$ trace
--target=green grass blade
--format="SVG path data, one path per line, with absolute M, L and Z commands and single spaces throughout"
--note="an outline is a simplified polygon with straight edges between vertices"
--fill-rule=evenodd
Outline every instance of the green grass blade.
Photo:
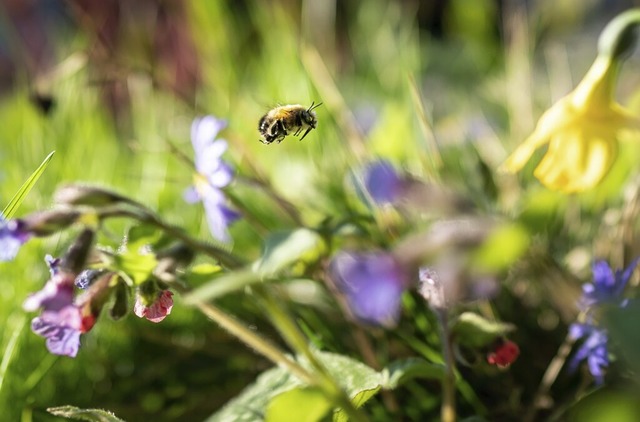
M 26 196 L 30 191 L 43 173 L 55 152 L 53 150 L 43 161 L 16 193 L 1 213 L 7 219 L 11 218 Z
M 6 372 L 15 352 L 19 334 L 21 333 L 25 325 L 26 318 L 23 315 L 15 326 L 3 353 L 2 361 L 0 363 L 0 392 L 2 389 Z

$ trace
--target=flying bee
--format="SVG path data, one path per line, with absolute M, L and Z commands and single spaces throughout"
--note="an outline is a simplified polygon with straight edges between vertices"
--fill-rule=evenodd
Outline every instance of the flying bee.
M 307 108 L 301 105 L 288 105 L 276 107 L 268 112 L 260 119 L 258 129 L 262 137 L 259 141 L 265 144 L 270 144 L 276 141 L 280 143 L 285 137 L 291 133 L 296 137 L 304 130 L 301 140 L 313 129 L 315 129 L 317 124 L 317 117 L 313 110 L 323 104 L 321 103 L 315 105 L 313 103 Z

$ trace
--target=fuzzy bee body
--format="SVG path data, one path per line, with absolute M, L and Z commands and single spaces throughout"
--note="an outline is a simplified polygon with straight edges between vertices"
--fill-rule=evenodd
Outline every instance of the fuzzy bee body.
M 258 129 L 261 135 L 260 143 L 269 144 L 276 142 L 280 143 L 287 135 L 292 134 L 297 137 L 303 130 L 304 132 L 300 139 L 301 140 L 313 129 L 315 129 L 317 124 L 317 117 L 313 110 L 323 103 L 316 104 L 312 103 L 310 107 L 307 108 L 301 105 L 287 105 L 277 107 L 271 110 L 262 117 L 259 122 Z

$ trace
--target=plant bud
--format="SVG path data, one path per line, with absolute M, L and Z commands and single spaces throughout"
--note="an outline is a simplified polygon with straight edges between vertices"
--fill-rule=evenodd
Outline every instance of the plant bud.
M 97 207 L 124 202 L 131 202 L 126 197 L 106 189 L 100 187 L 83 185 L 67 185 L 57 190 L 54 195 L 54 199 L 57 203 L 71 205 L 81 205 Z
M 87 259 L 93 243 L 94 235 L 94 231 L 90 229 L 84 229 L 69 248 L 66 253 L 61 259 L 60 268 L 73 274 L 78 274 L 85 268 Z
M 69 227 L 79 219 L 81 213 L 76 210 L 65 208 L 47 211 L 37 212 L 29 215 L 20 220 L 24 223 L 24 231 L 28 232 L 36 236 L 44 237 L 61 231 Z

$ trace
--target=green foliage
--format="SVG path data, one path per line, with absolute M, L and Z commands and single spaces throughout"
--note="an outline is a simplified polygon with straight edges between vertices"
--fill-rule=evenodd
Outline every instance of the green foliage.
M 294 420 L 317 420 L 335 406 L 315 388 L 304 387 L 301 381 L 283 368 L 273 368 L 260 375 L 255 382 L 208 420 L 210 422 L 227 420 L 250 421 L 266 417 L 266 420 L 275 421 L 293 420 L 293 415 L 304 415 L 310 418 Z M 412 359 L 392 363 L 388 368 L 378 372 L 354 359 L 336 354 L 316 351 L 315 355 L 326 368 L 331 375 L 335 376 L 347 393 L 354 404 L 358 407 L 362 406 L 382 389 L 395 389 L 412 379 L 439 379 L 443 373 L 442 366 L 430 364 L 420 359 Z M 337 421 L 346 421 L 348 417 L 339 409 L 333 419 Z
M 317 261 L 320 256 L 325 252 L 326 248 L 322 239 L 318 233 L 307 229 L 299 229 L 291 232 L 284 232 L 271 234 L 265 241 L 265 249 L 263 255 L 256 263 L 256 271 L 264 276 L 274 276 L 298 262 L 304 263 L 305 262 L 311 263 Z
M 485 241 L 483 245 L 476 250 L 472 259 L 472 264 L 475 269 L 489 271 L 499 271 L 507 269 L 523 256 L 528 249 L 531 240 L 529 234 L 525 228 L 518 224 L 509 224 L 499 227 L 493 231 Z
M 272 422 L 284 422 L 294 420 L 304 422 L 313 422 L 321 420 L 328 412 L 331 408 L 331 404 L 319 388 L 307 387 L 305 388 L 296 388 L 280 394 L 273 399 L 266 408 L 265 421 Z
M 55 150 L 49 154 L 25 182 L 15 194 L 3 210 L 1 214 L 5 219 L 10 219 L 15 213 L 20 205 L 27 195 L 35 185 L 44 172 L 55 152 Z

